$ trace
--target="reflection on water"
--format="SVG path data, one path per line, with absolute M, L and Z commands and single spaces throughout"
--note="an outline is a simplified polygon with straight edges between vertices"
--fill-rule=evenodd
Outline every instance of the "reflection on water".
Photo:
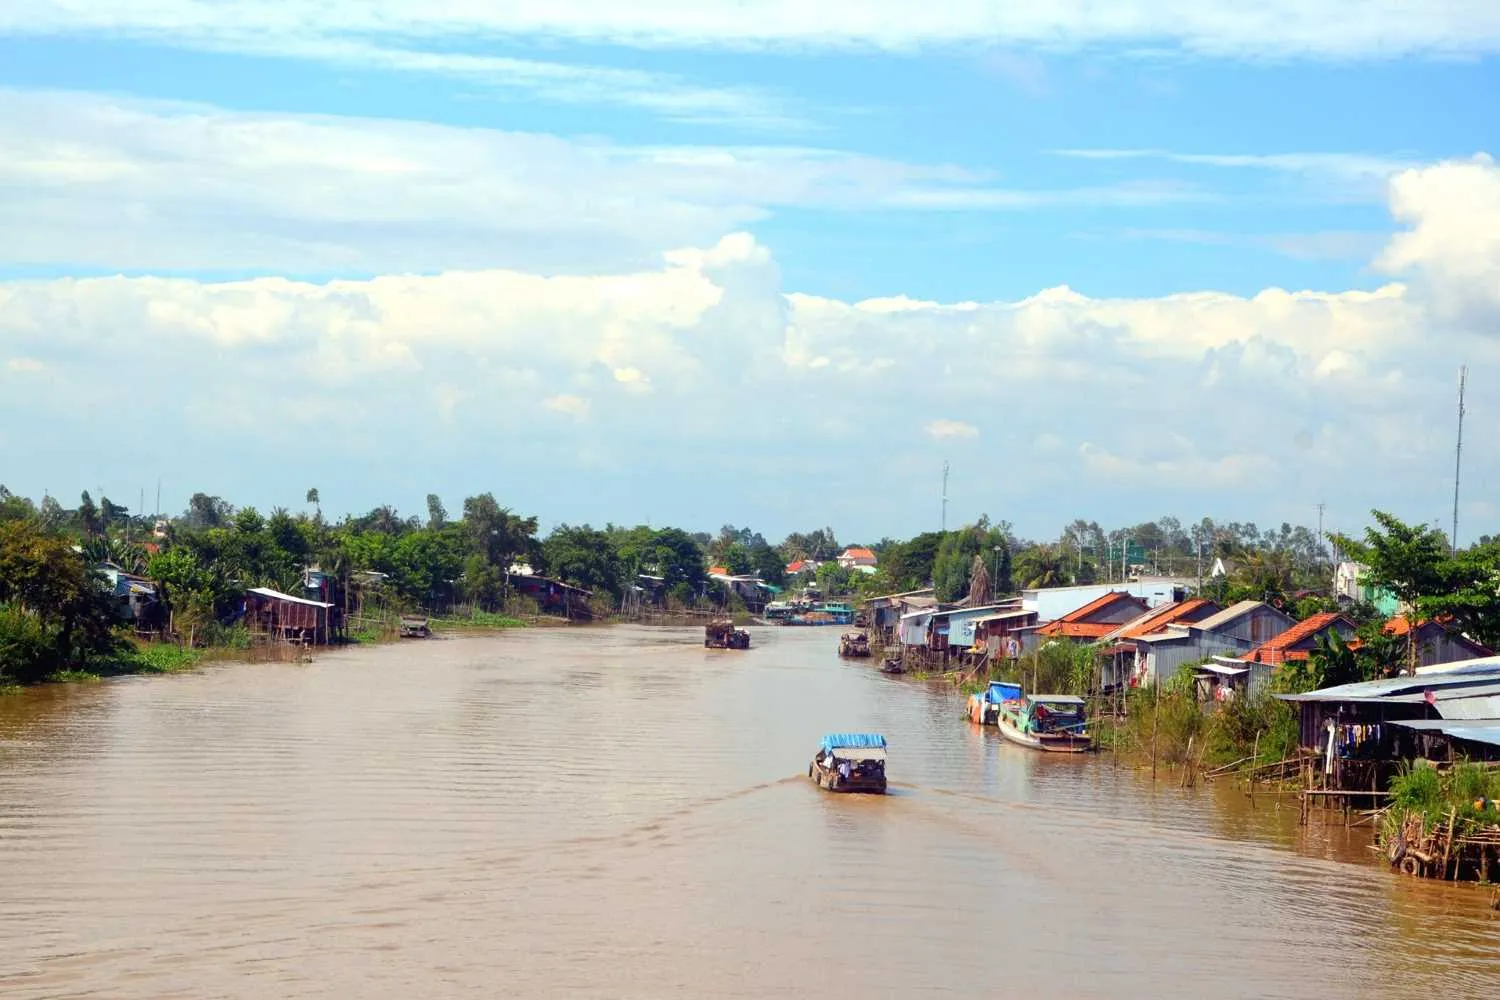
M 613 628 L 428 641 L 328 654 L 311 665 L 230 665 L 191 675 L 32 691 L 0 702 L 0 984 L 6 997 L 561 996 L 763 996 L 855 988 L 891 995 L 1050 992 L 1069 997 L 1409 997 L 1419 991 L 1478 997 L 1500 989 L 1500 926 L 1481 891 L 1400 879 L 1365 861 L 1363 834 L 1298 829 L 1296 805 L 1226 786 L 1192 789 L 1117 767 L 1109 756 L 1043 758 L 963 722 L 957 696 L 836 658 L 834 630 L 758 630 L 750 652 L 704 651 L 699 631 Z M 806 781 L 806 766 L 824 730 L 884 731 L 890 741 L 892 795 L 830 796 Z

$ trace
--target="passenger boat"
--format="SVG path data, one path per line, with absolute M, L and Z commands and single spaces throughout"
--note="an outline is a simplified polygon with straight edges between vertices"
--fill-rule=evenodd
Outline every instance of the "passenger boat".
M 850 632 L 841 635 L 839 645 L 839 655 L 845 657 L 867 657 L 872 656 L 868 638 L 863 632 Z
M 766 621 L 785 626 L 854 625 L 855 613 L 852 605 L 841 602 L 822 603 L 810 600 L 802 600 L 790 602 L 774 602 L 765 608 Z
M 426 617 L 413 615 L 402 615 L 400 620 L 399 635 L 404 638 L 424 638 L 430 636 L 430 628 Z
M 709 623 L 705 628 L 704 648 L 721 649 L 734 649 L 747 650 L 750 646 L 750 636 L 747 630 L 736 628 L 731 620 L 716 620 Z
M 1035 750 L 1072 753 L 1086 752 L 1093 748 L 1093 741 L 1087 730 L 1083 698 L 1070 695 L 1043 695 L 1031 694 L 1003 703 L 997 717 L 997 725 L 1002 735 L 1013 742 Z
M 990 683 L 984 691 L 970 695 L 966 708 L 966 714 L 970 721 L 980 725 L 995 725 L 1005 702 L 1016 702 L 1022 698 L 1022 687 L 1018 684 L 994 681 Z
M 885 770 L 887 745 L 883 735 L 872 733 L 831 733 L 822 738 L 818 752 L 808 768 L 808 775 L 821 787 L 838 792 L 869 792 L 884 794 L 888 788 Z

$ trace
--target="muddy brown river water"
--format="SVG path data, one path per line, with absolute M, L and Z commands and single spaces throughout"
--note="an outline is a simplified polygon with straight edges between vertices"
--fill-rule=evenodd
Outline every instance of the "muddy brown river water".
M 958 695 L 837 659 L 835 629 L 756 629 L 750 652 L 704 651 L 699 630 L 613 627 L 432 640 L 330 653 L 310 665 L 223 664 L 195 674 L 40 689 L 0 699 L 0 996 L 11 998 L 790 997 L 853 991 L 878 996 L 1477 998 L 1500 994 L 1500 915 L 1488 908 L 1489 891 L 1403 880 L 1368 862 L 1362 834 L 1297 826 L 1296 809 L 1228 787 L 1188 789 L 1115 767 L 1108 756 L 1056 759 L 1013 747 L 961 720 Z M 877 729 L 889 737 L 892 795 L 831 796 L 806 780 L 806 766 L 824 730 Z

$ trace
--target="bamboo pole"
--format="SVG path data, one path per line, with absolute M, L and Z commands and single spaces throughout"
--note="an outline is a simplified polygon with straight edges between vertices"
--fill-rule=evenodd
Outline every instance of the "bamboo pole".
M 1153 716 L 1152 739 L 1152 778 L 1154 783 L 1157 778 L 1157 737 L 1159 721 L 1160 687 L 1159 683 L 1153 686 Z
M 1453 834 L 1456 815 L 1456 807 L 1451 807 L 1446 839 L 1444 845 L 1442 876 L 1446 881 L 1449 877 L 1449 864 L 1453 840 Z

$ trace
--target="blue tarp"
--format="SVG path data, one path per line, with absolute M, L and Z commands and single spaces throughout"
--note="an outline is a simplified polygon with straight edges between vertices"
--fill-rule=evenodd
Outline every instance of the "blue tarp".
M 997 704 L 1007 700 L 1019 700 L 1023 694 L 1020 684 L 1000 682 L 991 682 L 988 687 L 987 700 Z
M 840 748 L 886 748 L 885 738 L 881 734 L 868 733 L 834 733 L 823 736 L 821 747 L 824 751 Z

